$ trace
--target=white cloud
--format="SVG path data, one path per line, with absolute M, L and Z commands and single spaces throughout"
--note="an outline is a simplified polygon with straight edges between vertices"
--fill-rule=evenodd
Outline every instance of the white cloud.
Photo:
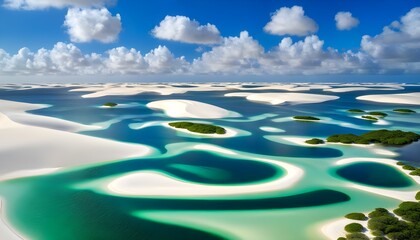
M 135 49 L 128 49 L 124 47 L 114 48 L 102 54 L 95 53 L 87 54 L 83 54 L 79 48 L 72 44 L 67 44 L 59 42 L 50 50 L 42 48 L 36 52 L 32 52 L 27 48 L 20 49 L 15 55 L 11 55 L 0 48 L 0 75 L 96 75 L 119 74 L 149 74 L 178 73 L 185 72 L 189 65 L 183 57 L 177 58 L 164 46 L 160 46 L 152 50 L 144 56 L 140 52 Z
M 15 9 L 34 10 L 50 8 L 56 8 L 77 7 L 101 7 L 107 5 L 113 5 L 118 0 L 5 0 L 4 5 L 6 8 Z
M 119 14 L 113 16 L 106 8 L 96 9 L 88 9 L 70 8 L 67 13 L 64 24 L 68 29 L 68 34 L 70 35 L 71 41 L 76 42 L 89 42 L 95 40 L 105 43 L 108 43 L 116 41 L 121 30 L 121 18 Z
M 335 16 L 336 25 L 337 29 L 342 30 L 349 30 L 355 27 L 359 24 L 359 20 L 356 18 L 354 18 L 350 12 L 338 12 Z
M 207 23 L 207 25 L 200 25 L 200 23 L 187 17 L 183 16 L 167 16 L 160 22 L 159 26 L 157 26 L 152 30 L 152 34 L 157 38 L 168 40 L 177 41 L 188 43 L 205 44 L 212 44 L 220 42 L 221 38 L 220 33 L 216 26 L 211 24 Z
M 298 6 L 294 6 L 291 8 L 283 7 L 278 10 L 272 15 L 271 20 L 263 29 L 267 32 L 276 35 L 290 35 L 305 36 L 312 33 L 316 32 L 318 30 L 318 26 L 314 20 L 304 15 L 304 11 L 302 7 Z
M 241 32 L 239 36 L 223 38 L 221 44 L 206 48 L 200 57 L 189 62 L 183 57 L 175 57 L 166 46 L 160 46 L 143 55 L 139 50 L 122 47 L 110 49 L 104 53 L 84 53 L 73 44 L 57 43 L 51 50 L 42 48 L 34 53 L 27 48 L 22 48 L 15 54 L 10 54 L 0 48 L 0 75 L 93 75 L 134 74 L 138 75 L 181 74 L 193 75 L 198 74 L 255 75 L 277 75 L 360 74 L 405 73 L 420 73 L 420 8 L 414 8 L 405 15 L 401 19 L 384 28 L 383 32 L 373 37 L 369 36 L 363 36 L 360 50 L 343 52 L 324 46 L 324 41 L 315 35 L 307 36 L 299 41 L 294 41 L 289 37 L 283 38 L 277 46 L 269 50 L 265 50 L 258 41 L 253 38 L 245 31 Z
M 384 27 L 383 32 L 373 37 L 366 35 L 362 37 L 361 46 L 362 50 L 376 59 L 388 69 L 398 69 L 406 71 L 412 71 L 416 69 L 419 70 L 420 66 L 420 7 L 412 9 L 398 21 L 393 22 L 390 26 Z
M 194 60 L 193 65 L 193 72 L 206 73 L 217 72 L 215 73 L 242 72 L 251 69 L 258 68 L 258 59 L 260 58 L 264 51 L 263 47 L 255 40 L 249 36 L 248 32 L 244 31 L 241 32 L 239 37 L 232 37 L 224 38 L 223 43 L 219 46 L 213 47 L 211 51 L 203 53 L 201 58 Z

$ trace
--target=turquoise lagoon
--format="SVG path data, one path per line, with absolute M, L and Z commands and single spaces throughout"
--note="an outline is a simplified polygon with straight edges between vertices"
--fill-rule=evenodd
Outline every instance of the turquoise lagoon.
M 386 91 L 362 91 L 342 93 L 326 93 L 319 89 L 306 92 L 335 95 L 341 99 L 316 104 L 286 105 L 275 106 L 247 101 L 243 98 L 223 97 L 228 91 L 206 92 L 190 92 L 168 96 L 146 93 L 130 96 L 111 96 L 87 99 L 81 97 L 84 93 L 68 91 L 72 88 L 45 88 L 26 90 L 0 89 L 0 99 L 49 104 L 49 108 L 35 110 L 30 113 L 60 118 L 80 123 L 107 126 L 104 130 L 80 132 L 83 134 L 126 142 L 145 144 L 158 150 L 152 155 L 141 158 L 121 159 L 106 163 L 67 169 L 48 175 L 24 178 L 0 182 L 0 194 L 8 204 L 4 214 L 14 229 L 30 239 L 55 240 L 76 239 L 80 240 L 133 239 L 161 240 L 166 239 L 268 239 L 328 239 L 319 231 L 323 224 L 341 217 L 350 212 L 364 212 L 376 207 L 395 208 L 400 201 L 395 199 L 349 187 L 349 183 L 378 188 L 405 191 L 420 190 L 413 180 L 396 168 L 381 163 L 363 162 L 337 165 L 337 161 L 346 158 L 385 158 L 398 160 L 419 166 L 419 142 L 403 147 L 386 147 L 386 149 L 401 154 L 395 157 L 385 156 L 363 147 L 330 144 L 317 146 L 304 146 L 286 141 L 281 137 L 324 138 L 332 134 L 343 133 L 360 134 L 368 130 L 383 129 L 401 129 L 419 132 L 420 120 L 417 114 L 399 114 L 391 111 L 395 108 L 410 108 L 420 112 L 417 106 L 377 103 L 354 100 L 357 96 L 371 94 L 419 92 L 420 86 L 406 86 L 404 90 Z M 286 168 L 258 160 L 262 158 L 290 164 L 303 170 L 303 176 L 291 187 L 259 193 L 212 196 L 177 196 L 147 197 L 118 195 L 108 192 L 105 186 L 109 181 L 133 172 L 146 170 L 163 173 L 179 180 L 203 185 L 232 187 L 267 183 L 287 176 Z M 240 113 L 243 117 L 204 120 L 211 123 L 239 129 L 251 133 L 231 138 L 200 138 L 157 125 L 139 129 L 132 127 L 143 123 L 173 120 L 161 112 L 146 108 L 146 103 L 163 99 L 188 99 L 207 103 Z M 371 122 L 356 118 L 344 110 L 353 108 L 386 112 L 388 125 L 376 125 Z M 300 122 L 287 119 L 296 115 L 306 115 L 322 117 L 322 122 Z M 237 154 L 231 155 L 218 151 L 193 149 L 196 144 L 205 144 L 219 147 Z M 106 102 L 116 102 L 126 107 L 104 109 L 97 107 Z M 260 130 L 262 126 L 278 128 L 285 132 L 268 132 Z M 251 91 L 252 85 L 246 87 Z

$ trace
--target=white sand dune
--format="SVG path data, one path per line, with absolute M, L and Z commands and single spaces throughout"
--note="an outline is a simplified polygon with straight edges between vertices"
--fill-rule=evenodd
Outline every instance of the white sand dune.
M 393 94 L 385 94 L 371 95 L 367 95 L 356 97 L 357 100 L 361 100 L 368 101 L 383 103 L 398 104 L 420 105 L 420 92 L 412 92 L 414 93 Z
M 126 174 L 110 181 L 107 185 L 107 192 L 114 195 L 152 197 L 216 197 L 234 195 L 253 194 L 280 191 L 291 187 L 295 184 L 302 178 L 304 171 L 296 166 L 287 163 L 264 158 L 257 157 L 252 159 L 283 168 L 287 171 L 286 175 L 271 181 L 254 184 L 227 186 L 201 184 L 179 180 L 179 179 L 163 173 L 155 171 L 142 171 Z M 196 144 L 193 149 L 216 151 L 222 153 L 239 157 L 245 157 L 240 154 L 230 150 L 215 146 L 206 144 Z
M 93 137 L 41 127 L 30 126 L 14 122 L 5 115 L 0 113 L 0 150 L 0 175 L 4 181 L 5 176 L 18 177 L 23 175 L 27 176 L 29 171 L 34 170 L 36 174 L 39 174 L 39 169 L 46 169 L 77 166 L 137 156 L 143 156 L 151 153 L 151 149 L 143 145 L 125 143 Z
M 46 105 L 17 102 L 14 101 L 0 100 L 0 113 L 4 114 L 13 121 L 19 123 L 34 126 L 42 127 L 59 130 L 73 132 L 85 131 L 92 130 L 97 130 L 102 129 L 101 127 L 92 125 L 86 125 L 74 122 L 64 120 L 56 118 L 27 113 L 27 111 L 45 108 L 50 106 Z
M 108 184 L 108 190 L 113 194 L 129 196 L 157 197 L 195 197 L 204 196 L 208 197 L 215 196 L 241 195 L 246 194 L 252 194 L 276 191 L 283 189 L 290 184 L 290 176 L 288 179 L 280 178 L 266 183 L 228 186 L 220 186 L 203 184 L 199 184 L 191 182 L 182 181 L 169 175 L 160 172 L 148 171 L 141 171 L 139 172 L 131 173 L 118 178 Z M 292 175 L 300 175 L 300 172 L 293 172 Z M 294 169 L 293 171 L 298 171 Z
M 286 103 L 293 104 L 300 104 L 321 103 L 327 101 L 335 100 L 340 98 L 338 96 L 326 95 L 317 94 L 299 93 L 262 93 L 240 92 L 236 92 L 232 93 L 228 93 L 223 96 L 230 97 L 245 97 L 247 100 L 252 101 L 266 103 L 273 105 L 277 105 Z
M 196 101 L 188 100 L 183 100 L 175 99 L 173 100 L 165 100 L 150 102 L 146 106 L 152 109 L 163 110 L 166 115 L 173 118 L 191 118 L 210 119 L 214 119 L 230 117 L 240 117 L 241 115 L 235 112 L 229 111 L 225 109 L 209 104 Z
M 405 88 L 401 87 L 381 87 L 383 88 L 377 87 L 340 87 L 336 88 L 332 88 L 324 89 L 323 91 L 333 92 L 338 93 L 348 92 L 359 91 L 363 91 L 380 90 L 386 91 L 397 90 L 401 90 Z
M 261 125 L 260 130 L 267 132 L 276 133 L 281 133 L 285 132 L 285 130 L 278 128 L 267 126 L 262 126 Z

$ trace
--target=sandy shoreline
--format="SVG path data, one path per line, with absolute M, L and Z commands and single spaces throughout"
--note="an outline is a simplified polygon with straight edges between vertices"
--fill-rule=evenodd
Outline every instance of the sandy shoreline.
M 4 210 L 4 201 L 0 196 L 0 239 L 5 240 L 24 240 L 24 239 L 28 240 L 28 238 L 25 238 L 20 235 L 22 234 L 20 234 L 11 227 L 10 226 L 7 221 L 5 217 Z
M 284 103 L 295 104 L 300 104 L 321 103 L 327 101 L 335 100 L 340 98 L 338 96 L 326 95 L 317 94 L 301 93 L 262 93 L 240 92 L 236 92 L 232 93 L 228 93 L 223 96 L 230 97 L 245 97 L 248 101 L 259 102 L 273 105 L 286 104 Z
M 368 95 L 360 96 L 355 99 L 359 100 L 369 101 L 383 103 L 401 104 L 420 105 L 420 92 L 412 92 L 414 93 L 393 94 L 386 94 Z
M 0 179 L 3 180 L 32 175 L 46 174 L 57 168 L 71 167 L 121 159 L 132 157 L 140 157 L 152 153 L 152 149 L 144 145 L 127 143 L 120 142 L 83 135 L 67 131 L 55 129 L 57 125 L 54 125 L 57 119 L 52 118 L 44 124 L 47 125 L 51 123 L 54 126 L 32 126 L 30 121 L 32 118 L 27 119 L 27 124 L 18 123 L 10 119 L 7 115 L 17 112 L 23 112 L 29 105 L 17 102 L 7 101 L 7 106 L 0 101 L 0 144 Z M 73 126 L 78 124 L 66 121 L 60 123 L 60 128 L 65 129 L 71 129 L 75 130 Z
M 151 102 L 146 105 L 148 108 L 156 110 L 162 110 L 168 116 L 174 118 L 189 118 L 210 119 L 214 119 L 232 117 L 240 117 L 241 115 L 235 112 L 230 111 L 210 104 L 189 100 L 182 100 L 175 99 L 171 100 L 163 100 Z

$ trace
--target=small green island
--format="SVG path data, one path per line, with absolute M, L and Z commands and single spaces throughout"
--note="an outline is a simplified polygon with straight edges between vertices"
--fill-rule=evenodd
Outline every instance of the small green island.
M 226 129 L 222 127 L 208 124 L 197 123 L 189 122 L 172 122 L 168 124 L 172 127 L 178 128 L 185 129 L 191 132 L 206 134 L 224 134 L 226 133 Z
M 320 119 L 315 117 L 309 116 L 294 116 L 293 119 L 297 120 L 312 121 L 319 121 Z
M 362 118 L 367 120 L 374 121 L 378 121 L 378 118 L 367 115 L 363 115 Z
M 373 111 L 374 112 L 369 112 L 368 114 L 373 116 L 384 117 L 388 116 L 389 115 L 383 112 Z
M 381 130 L 377 130 L 368 132 L 363 134 L 359 136 L 354 134 L 336 134 L 328 137 L 327 142 L 339 143 L 350 144 L 356 143 L 357 144 L 363 144 L 378 143 L 386 145 L 403 145 L 411 143 L 420 140 L 420 135 L 413 132 L 406 132 L 399 130 L 387 130 L 383 129 Z
M 112 102 L 109 102 L 105 103 L 101 106 L 108 107 L 114 107 L 118 105 L 117 103 Z
M 408 113 L 408 114 L 412 113 L 416 113 L 416 111 L 409 109 L 393 109 L 394 112 L 401 113 Z
M 324 140 L 316 138 L 311 138 L 313 139 L 306 140 L 305 143 L 315 145 L 319 144 L 323 144 L 324 142 Z
M 347 112 L 352 113 L 365 113 L 365 111 L 360 109 L 350 109 L 348 110 L 347 111 Z

